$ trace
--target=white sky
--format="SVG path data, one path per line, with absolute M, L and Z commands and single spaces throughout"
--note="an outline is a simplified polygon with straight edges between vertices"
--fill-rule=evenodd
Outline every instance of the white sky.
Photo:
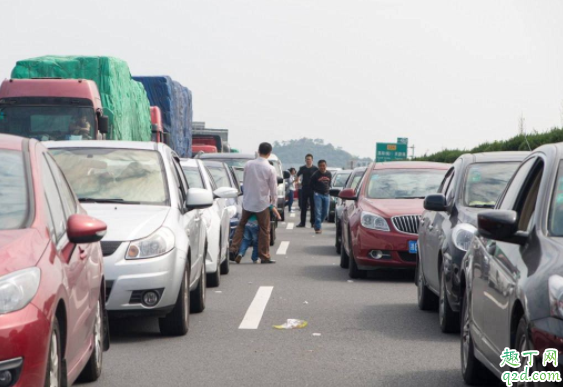
M 318 0 L 212 0 L 190 1 L 104 0 L 88 1 L 0 0 L 3 36 L 0 76 L 6 79 L 17 60 L 42 55 L 108 55 L 127 60 L 133 75 L 170 75 L 192 90 L 194 97 L 194 120 L 205 121 L 208 127 L 230 128 L 230 144 L 243 151 L 253 151 L 261 141 L 287 140 L 301 137 L 322 138 L 355 154 L 374 157 L 376 142 L 394 142 L 397 137 L 408 137 L 419 155 L 449 147 L 470 147 L 487 140 L 504 139 L 517 133 L 519 116 L 524 114 L 527 129 L 541 131 L 562 124 L 563 90 L 563 0 L 524 1 Z

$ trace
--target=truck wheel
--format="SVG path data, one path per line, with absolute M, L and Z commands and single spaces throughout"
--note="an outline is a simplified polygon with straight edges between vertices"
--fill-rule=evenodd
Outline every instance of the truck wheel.
M 188 332 L 189 324 L 190 297 L 189 294 L 189 263 L 187 263 L 188 267 L 184 271 L 181 285 L 175 306 L 171 312 L 163 318 L 159 318 L 159 326 L 161 334 L 168 336 L 180 336 L 184 335 Z

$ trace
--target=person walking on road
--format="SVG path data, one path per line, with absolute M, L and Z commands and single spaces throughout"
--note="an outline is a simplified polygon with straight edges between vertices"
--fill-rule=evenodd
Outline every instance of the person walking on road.
M 308 207 L 310 206 L 311 212 L 310 218 L 311 226 L 314 227 L 314 220 L 315 206 L 313 196 L 313 192 L 310 184 L 311 176 L 319 169 L 313 165 L 313 158 L 312 154 L 307 154 L 305 158 L 306 165 L 301 166 L 297 174 L 298 177 L 301 177 L 301 219 L 300 224 L 295 227 L 305 227 Z
M 290 176 L 288 180 L 289 189 L 287 205 L 290 213 L 294 213 L 292 206 L 293 206 L 295 190 L 296 179 L 296 169 L 294 168 L 290 168 L 289 171 L 290 172 Z
M 318 170 L 312 175 L 310 183 L 314 193 L 315 213 L 315 219 L 314 228 L 316 233 L 319 234 L 322 232 L 322 222 L 328 217 L 330 199 L 329 192 L 331 186 L 332 176 L 331 172 L 327 171 L 327 164 L 325 160 L 319 160 L 318 165 Z
M 272 151 L 272 147 L 270 143 L 264 142 L 259 145 L 259 157 L 246 163 L 244 170 L 243 181 L 244 192 L 243 201 L 243 209 L 240 222 L 234 234 L 230 250 L 234 254 L 238 254 L 243 237 L 246 225 L 252 215 L 255 215 L 259 226 L 258 245 L 258 254 L 262 264 L 275 263 L 275 261 L 271 259 L 269 250 L 270 240 L 270 210 L 276 207 L 277 195 L 277 176 L 274 167 L 267 161 Z

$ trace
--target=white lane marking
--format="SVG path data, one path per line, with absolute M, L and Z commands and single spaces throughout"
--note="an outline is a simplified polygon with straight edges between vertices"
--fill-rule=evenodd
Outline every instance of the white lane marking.
M 282 241 L 276 253 L 276 255 L 285 255 L 287 252 L 290 242 L 288 241 Z
M 295 213 L 290 213 L 290 217 L 295 217 Z
M 273 290 L 273 286 L 261 286 L 258 290 L 243 319 L 238 329 L 257 329 L 259 325 L 264 312 Z
M 287 228 L 288 230 L 292 230 L 294 227 L 294 223 L 290 222 L 291 223 L 287 223 Z

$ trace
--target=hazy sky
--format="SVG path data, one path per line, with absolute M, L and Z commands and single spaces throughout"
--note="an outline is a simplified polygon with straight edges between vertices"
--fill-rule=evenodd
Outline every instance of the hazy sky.
M 77 1 L 0 0 L 3 35 L 0 75 L 6 79 L 17 60 L 42 55 L 108 55 L 127 60 L 133 75 L 169 75 L 191 89 L 194 96 L 194 120 L 205 121 L 208 127 L 230 128 L 230 144 L 244 151 L 253 151 L 261 141 L 287 140 L 301 137 L 322 138 L 355 154 L 374 157 L 376 142 L 393 142 L 398 137 L 408 137 L 419 155 L 447 147 L 470 147 L 486 140 L 504 139 L 517 133 L 519 116 L 524 115 L 527 129 L 541 131 L 562 124 L 563 87 L 563 0 L 526 1 L 316 0 L 277 0 L 125 1 L 115 0 Z

